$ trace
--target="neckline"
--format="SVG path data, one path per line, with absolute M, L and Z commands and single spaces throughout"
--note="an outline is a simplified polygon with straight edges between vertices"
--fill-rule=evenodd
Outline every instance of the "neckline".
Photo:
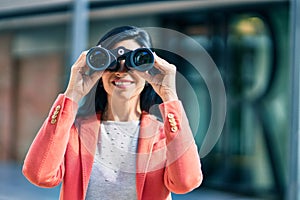
M 125 121 L 127 122 L 121 121 L 102 121 L 101 123 L 101 127 L 103 127 L 105 132 L 106 133 L 110 134 L 116 132 L 120 132 L 116 134 L 123 134 L 127 135 L 131 137 L 137 137 L 137 136 L 139 132 L 140 125 L 140 121 L 136 120 L 138 121 Z
M 113 125 L 111 124 L 118 125 L 132 125 L 130 124 L 134 125 L 138 125 L 140 122 L 140 120 L 123 121 L 115 121 L 109 120 L 105 120 L 100 122 L 103 123 L 105 125 Z

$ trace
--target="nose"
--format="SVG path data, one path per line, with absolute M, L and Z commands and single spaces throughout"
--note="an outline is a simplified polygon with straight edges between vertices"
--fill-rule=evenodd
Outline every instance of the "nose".
M 128 71 L 128 69 L 125 64 L 125 60 L 120 60 L 118 63 L 119 66 L 117 72 L 115 73 L 127 73 Z

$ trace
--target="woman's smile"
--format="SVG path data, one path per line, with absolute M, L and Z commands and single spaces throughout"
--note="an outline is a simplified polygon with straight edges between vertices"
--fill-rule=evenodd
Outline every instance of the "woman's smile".
M 112 81 L 113 85 L 117 87 L 118 88 L 125 89 L 130 86 L 134 84 L 134 81 L 133 81 L 126 79 L 121 79 L 117 78 Z

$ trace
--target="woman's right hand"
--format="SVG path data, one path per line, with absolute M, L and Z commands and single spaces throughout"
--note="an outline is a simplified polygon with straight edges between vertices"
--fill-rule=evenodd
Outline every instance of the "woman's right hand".
M 84 97 L 101 77 L 104 71 L 95 71 L 93 74 L 89 75 L 87 73 L 89 69 L 89 68 L 86 63 L 86 57 L 87 51 L 83 51 L 76 61 L 73 65 L 71 69 L 70 79 L 66 90 L 64 94 L 69 98 L 78 103 L 82 97 Z

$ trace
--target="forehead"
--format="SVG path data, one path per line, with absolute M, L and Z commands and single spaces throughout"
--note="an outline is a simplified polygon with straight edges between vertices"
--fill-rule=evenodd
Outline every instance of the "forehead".
M 130 50 L 134 50 L 141 47 L 135 40 L 129 39 L 131 40 L 124 40 L 120 42 L 116 43 L 116 45 L 114 45 L 114 49 L 115 48 L 122 46 L 125 47 L 125 48 Z

